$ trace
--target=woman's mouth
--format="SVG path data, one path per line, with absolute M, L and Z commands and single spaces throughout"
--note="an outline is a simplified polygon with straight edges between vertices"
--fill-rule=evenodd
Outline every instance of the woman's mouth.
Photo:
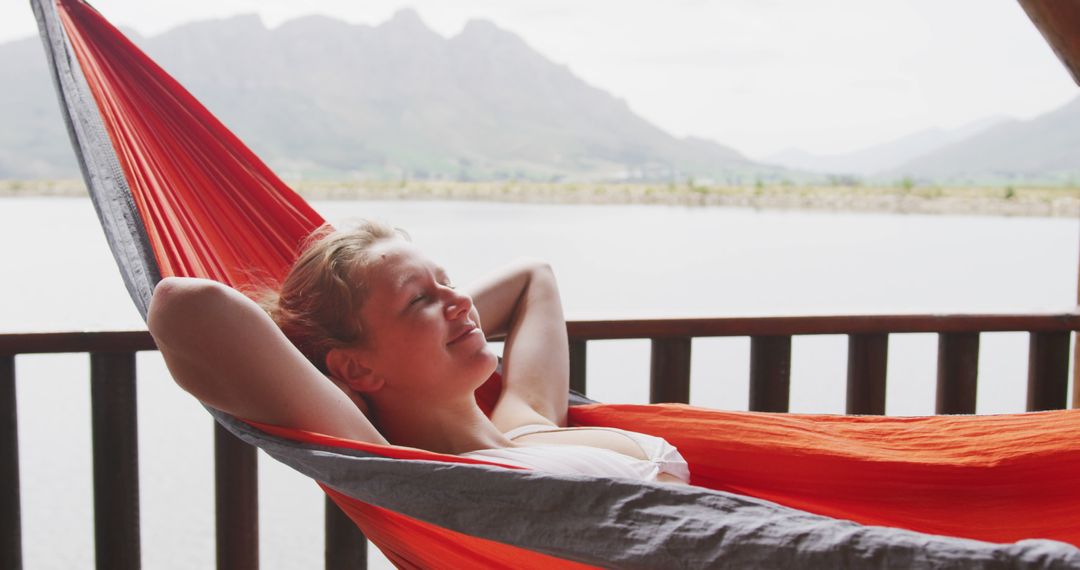
M 474 333 L 478 332 L 479 330 L 474 324 L 468 327 L 457 333 L 447 345 L 451 345 L 459 342 L 467 338 Z

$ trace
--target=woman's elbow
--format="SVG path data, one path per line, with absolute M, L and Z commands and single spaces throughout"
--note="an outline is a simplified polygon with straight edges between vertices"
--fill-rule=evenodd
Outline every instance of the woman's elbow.
M 147 327 L 160 348 L 163 344 L 172 344 L 177 338 L 181 338 L 187 334 L 187 330 L 199 313 L 199 308 L 207 305 L 211 297 L 221 294 L 222 285 L 211 280 L 188 278 L 166 277 L 157 284 L 153 293 L 147 316 Z
M 543 278 L 554 278 L 554 272 L 549 262 L 540 258 L 526 257 L 522 257 L 515 260 L 519 269 L 527 273 L 530 279 L 539 276 Z
M 542 288 L 546 290 L 557 291 L 558 289 L 556 277 L 553 269 L 550 263 L 541 259 L 527 258 L 522 260 L 523 266 L 527 269 L 529 277 L 528 283 L 530 289 Z

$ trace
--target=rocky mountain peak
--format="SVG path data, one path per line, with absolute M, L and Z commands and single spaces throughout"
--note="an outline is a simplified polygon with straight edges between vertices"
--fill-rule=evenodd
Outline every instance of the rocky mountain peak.
M 391 18 L 379 26 L 380 29 L 387 28 L 396 33 L 434 33 L 423 21 L 417 11 L 409 6 L 396 11 Z

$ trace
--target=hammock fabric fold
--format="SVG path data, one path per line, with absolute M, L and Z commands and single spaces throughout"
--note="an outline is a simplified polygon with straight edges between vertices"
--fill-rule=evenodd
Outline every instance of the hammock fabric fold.
M 694 488 L 574 476 L 556 476 L 413 449 L 370 444 L 242 421 L 212 409 L 214 417 L 241 438 L 313 478 L 382 551 L 400 567 L 456 567 L 529 568 L 568 567 L 831 566 L 864 567 L 980 564 L 989 567 L 1080 567 L 1080 410 L 989 416 L 878 417 L 725 412 L 680 405 L 593 405 L 572 406 L 569 417 L 574 425 L 619 427 L 665 437 L 689 459 Z M 182 87 L 88 5 L 79 0 L 32 0 L 70 133 L 96 209 L 129 291 L 144 316 L 154 284 L 164 276 L 206 277 L 240 288 L 281 278 L 302 242 L 324 220 Z M 477 394 L 483 408 L 498 394 L 500 379 L 497 373 Z

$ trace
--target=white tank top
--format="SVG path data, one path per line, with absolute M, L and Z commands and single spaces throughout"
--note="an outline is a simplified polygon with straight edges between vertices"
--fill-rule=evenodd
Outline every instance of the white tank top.
M 662 438 L 615 428 L 583 428 L 588 429 L 602 429 L 626 435 L 640 446 L 647 460 L 638 459 L 612 450 L 582 445 L 545 444 L 506 448 L 488 449 L 465 453 L 461 456 L 553 473 L 628 478 L 644 481 L 655 481 L 660 473 L 667 473 L 687 483 L 690 478 L 689 466 L 678 450 Z M 536 424 L 518 427 L 505 433 L 506 437 L 511 440 L 531 433 L 560 431 L 568 428 L 554 428 L 549 425 Z

